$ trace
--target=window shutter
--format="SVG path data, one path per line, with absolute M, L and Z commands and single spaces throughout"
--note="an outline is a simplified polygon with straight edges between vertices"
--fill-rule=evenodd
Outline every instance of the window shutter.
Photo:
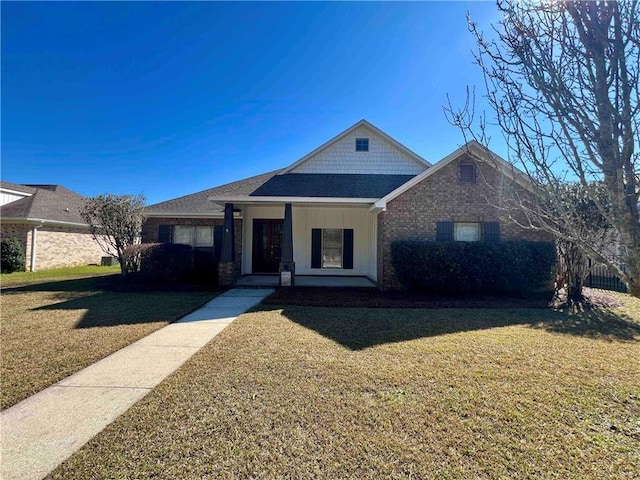
M 441 221 L 437 222 L 436 241 L 440 242 L 453 241 L 454 239 L 454 223 L 447 221 Z
M 223 229 L 223 225 L 215 225 L 214 230 L 214 252 L 215 260 L 220 262 L 221 254 L 222 241 Z
M 311 264 L 311 268 L 322 268 L 322 229 L 312 229 L 312 241 Z
M 159 225 L 158 230 L 158 243 L 172 243 L 173 225 Z
M 344 229 L 343 234 L 343 269 L 353 269 L 353 265 L 354 233 L 353 229 Z
M 500 222 L 486 222 L 483 224 L 484 230 L 484 241 L 490 243 L 500 242 Z

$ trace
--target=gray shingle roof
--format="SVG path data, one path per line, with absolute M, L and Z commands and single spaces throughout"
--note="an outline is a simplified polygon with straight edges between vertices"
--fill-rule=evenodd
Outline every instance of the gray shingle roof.
M 25 187 L 2 181 L 2 187 L 32 193 L 32 195 L 0 206 L 0 216 L 4 219 L 40 219 L 59 222 L 65 222 L 81 224 L 86 224 L 80 215 L 80 211 L 86 198 L 64 187 L 56 185 L 26 186 L 32 190 L 28 192 Z M 14 188 L 8 185 L 23 187 L 22 189 Z
M 208 200 L 209 197 L 220 195 L 248 195 L 278 173 L 280 170 L 270 172 L 251 177 L 174 199 L 151 205 L 145 209 L 149 213 L 204 214 L 211 213 L 209 214 L 219 213 L 224 210 L 224 206 L 219 204 L 214 203 Z
M 349 174 L 326 174 L 290 173 L 273 177 L 249 195 L 254 196 L 333 197 L 353 198 L 381 198 L 409 180 L 416 175 Z
M 25 185 L 17 184 L 5 181 L 0 181 L 0 186 L 7 189 L 30 194 L 34 193 L 37 190 L 34 187 Z

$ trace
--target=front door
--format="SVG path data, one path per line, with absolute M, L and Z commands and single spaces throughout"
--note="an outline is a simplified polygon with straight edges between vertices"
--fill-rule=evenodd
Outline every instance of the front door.
M 282 252 L 283 226 L 284 220 L 278 219 L 254 219 L 253 224 L 253 250 L 252 265 L 253 273 L 278 273 Z

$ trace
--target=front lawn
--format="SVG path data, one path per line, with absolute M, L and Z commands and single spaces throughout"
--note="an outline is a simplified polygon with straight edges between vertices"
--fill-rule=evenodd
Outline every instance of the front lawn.
M 49 476 L 56 479 L 131 478 L 193 479 L 208 478 L 307 478 L 311 479 L 412 478 L 456 479 L 467 478 L 635 478 L 640 468 L 640 320 L 635 302 L 624 309 L 597 310 L 573 315 L 541 309 L 444 309 L 326 308 L 270 305 L 242 316 L 184 365 Z
M 69 267 L 63 268 L 44 270 L 33 272 L 16 272 L 9 274 L 4 273 L 0 274 L 0 285 L 4 287 L 37 283 L 42 283 L 47 281 L 66 280 L 74 278 L 94 277 L 104 275 L 112 275 L 120 272 L 120 266 L 107 267 L 92 265 L 87 266 Z
M 18 283 L 29 285 L 7 287 L 3 275 L 2 304 L 0 327 L 2 332 L 1 407 L 6 408 L 95 362 L 190 312 L 212 298 L 216 293 L 209 292 L 137 291 L 127 291 L 127 285 L 122 285 L 119 275 L 85 278 L 90 272 L 73 269 L 65 275 L 41 273 L 39 277 L 21 278 Z

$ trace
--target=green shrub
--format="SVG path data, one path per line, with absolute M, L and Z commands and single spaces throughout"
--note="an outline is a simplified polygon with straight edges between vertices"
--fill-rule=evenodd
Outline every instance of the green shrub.
M 19 239 L 11 237 L 1 239 L 1 273 L 12 273 L 18 271 L 25 271 L 25 256 L 23 246 Z
M 139 253 L 139 275 L 151 281 L 166 282 L 172 283 L 191 280 L 193 275 L 193 251 L 191 247 L 187 245 L 162 243 L 155 243 L 151 244 L 143 244 L 135 246 L 137 255 Z
M 556 257 L 554 244 L 544 242 L 510 241 L 494 243 L 474 242 L 446 242 L 396 241 L 391 244 L 392 258 L 398 281 L 407 289 L 447 294 L 490 293 L 504 293 L 517 294 L 550 289 Z

